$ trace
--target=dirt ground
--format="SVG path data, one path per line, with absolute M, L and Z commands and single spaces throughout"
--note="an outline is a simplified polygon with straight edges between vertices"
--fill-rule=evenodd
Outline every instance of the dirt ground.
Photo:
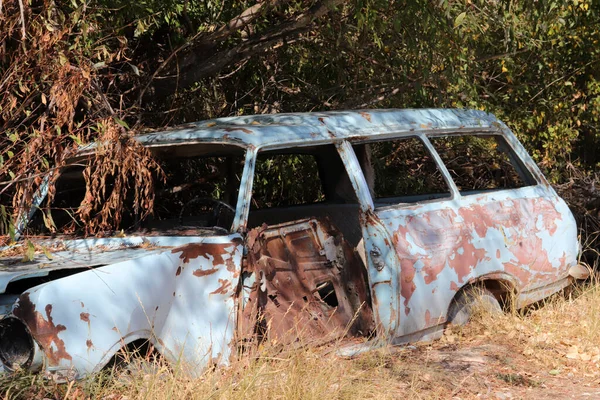
M 510 340 L 503 343 L 484 337 L 478 337 L 473 340 L 451 343 L 444 341 L 423 345 L 391 348 L 386 350 L 387 367 L 401 380 L 409 378 L 405 385 L 405 389 L 418 392 L 420 398 L 487 399 L 557 399 L 578 398 L 600 399 L 600 378 L 597 374 L 584 372 L 585 368 L 578 368 L 578 361 L 566 362 L 560 368 L 550 369 L 536 360 L 524 355 L 518 346 L 511 345 Z M 360 357 L 353 362 L 361 362 Z

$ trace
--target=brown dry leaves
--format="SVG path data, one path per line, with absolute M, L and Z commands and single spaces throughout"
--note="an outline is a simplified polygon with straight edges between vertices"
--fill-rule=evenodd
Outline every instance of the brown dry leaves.
M 15 226 L 18 213 L 29 209 L 36 192 L 50 173 L 65 166 L 81 143 L 98 141 L 100 153 L 86 170 L 87 196 L 78 213 L 87 235 L 113 228 L 120 222 L 125 197 L 132 197 L 135 203 L 133 211 L 145 214 L 151 209 L 153 201 L 152 170 L 158 168 L 146 150 L 133 141 L 129 132 L 115 122 L 130 112 L 117 92 L 112 99 L 107 92 L 115 78 L 110 68 L 97 69 L 92 66 L 99 63 L 108 67 L 113 60 L 124 58 L 118 37 L 101 37 L 97 43 L 91 33 L 97 15 L 83 2 L 72 2 L 73 8 L 60 6 L 53 2 L 43 2 L 33 7 L 24 2 L 26 36 L 22 39 L 19 1 L 9 0 L 2 3 L 2 16 L 0 20 L 0 129 L 3 133 L 0 137 L 0 204 L 12 204 L 12 209 L 7 207 Z M 53 186 L 59 174 L 53 172 L 49 180 L 50 186 L 44 207 L 49 206 L 54 194 Z M 7 234 L 8 228 L 0 228 L 0 234 Z M 112 47 L 105 43 L 114 42 Z
M 112 119 L 107 119 L 100 123 L 100 133 L 97 143 L 97 150 L 84 172 L 87 187 L 85 197 L 78 211 L 78 215 L 85 225 L 86 233 L 93 233 L 105 230 L 114 229 L 122 219 L 124 207 L 128 193 L 133 190 L 133 199 L 132 212 L 142 218 L 152 211 L 154 199 L 154 175 L 161 175 L 161 169 L 151 156 L 149 151 L 132 137 L 124 134 L 123 128 Z

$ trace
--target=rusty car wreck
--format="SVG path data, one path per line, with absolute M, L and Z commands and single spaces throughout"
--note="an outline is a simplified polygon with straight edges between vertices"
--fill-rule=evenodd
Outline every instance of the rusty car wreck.
M 23 368 L 60 377 L 82 377 L 101 370 L 123 346 L 144 339 L 164 357 L 195 375 L 208 365 L 226 364 L 248 344 L 266 340 L 317 344 L 345 337 L 363 338 L 365 349 L 374 338 L 396 344 L 439 337 L 448 322 L 464 323 L 468 295 L 476 286 L 494 303 L 503 304 L 512 294 L 519 308 L 553 294 L 585 275 L 577 264 L 579 248 L 575 221 L 567 205 L 553 190 L 512 132 L 492 115 L 477 110 L 418 110 L 380 110 L 232 117 L 200 122 L 166 132 L 150 133 L 136 138 L 164 163 L 168 185 L 158 189 L 153 216 L 142 221 L 131 218 L 123 234 L 105 238 L 64 237 L 35 240 L 50 251 L 26 262 L 18 257 L 0 259 L 0 302 L 5 316 L 0 323 L 0 356 L 5 372 Z M 57 183 L 55 222 L 68 224 L 68 208 L 77 207 L 82 169 L 66 168 Z M 21 232 L 45 234 L 39 216 L 32 212 Z M 183 164 L 186 174 L 169 173 L 169 163 Z M 94 146 L 81 150 L 80 161 L 92 154 Z

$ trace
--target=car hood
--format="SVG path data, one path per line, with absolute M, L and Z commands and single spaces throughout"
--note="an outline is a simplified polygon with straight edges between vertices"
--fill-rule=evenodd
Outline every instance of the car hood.
M 92 268 L 115 263 L 162 252 L 180 246 L 190 243 L 202 243 L 208 236 L 129 236 L 125 237 L 74 239 L 32 240 L 37 249 L 44 250 L 36 252 L 32 260 L 25 260 L 23 256 L 22 244 L 1 249 L 6 254 L 10 254 L 14 248 L 13 256 L 0 257 L 0 293 L 5 293 L 9 283 L 24 279 L 48 276 L 54 271 Z

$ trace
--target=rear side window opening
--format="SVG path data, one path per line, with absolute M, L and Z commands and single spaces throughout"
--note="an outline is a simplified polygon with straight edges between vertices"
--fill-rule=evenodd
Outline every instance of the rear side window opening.
M 535 181 L 523 164 L 510 147 L 502 135 L 453 135 L 451 136 L 437 136 L 428 138 L 444 163 L 457 187 L 462 195 L 498 190 L 519 188 L 534 185 Z
M 433 157 L 424 144 L 418 137 L 405 137 L 353 144 L 353 148 L 367 182 L 376 207 L 382 207 L 394 205 L 400 203 L 415 203 L 451 197 L 450 189 Z

